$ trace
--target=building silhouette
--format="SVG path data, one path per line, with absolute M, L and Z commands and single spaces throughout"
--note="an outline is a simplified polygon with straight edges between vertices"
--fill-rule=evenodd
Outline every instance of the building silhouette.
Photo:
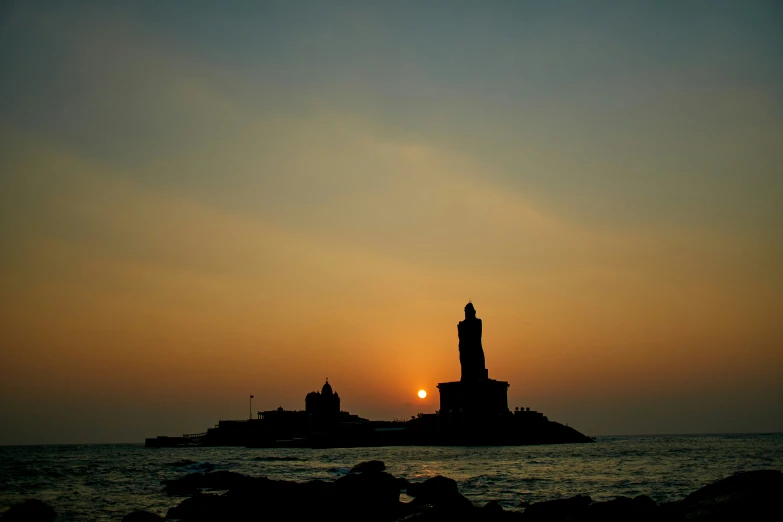
M 541 413 L 525 408 L 517 408 L 512 413 L 508 406 L 508 382 L 489 378 L 482 342 L 483 326 L 471 302 L 464 307 L 465 319 L 458 323 L 459 354 L 461 369 L 460 381 L 439 383 L 440 410 L 434 413 L 420 413 L 405 421 L 371 421 L 341 410 L 341 400 L 327 379 L 320 390 L 305 394 L 305 410 L 286 410 L 282 407 L 258 413 L 257 419 L 222 421 L 204 433 L 172 437 L 146 438 L 147 447 L 203 445 L 212 446 L 236 445 L 258 447 L 345 447 L 399 445 L 507 445 L 588 442 L 592 439 L 567 426 L 551 421 Z
M 314 391 L 307 394 L 305 400 L 305 411 L 310 415 L 318 417 L 327 417 L 333 415 L 338 415 L 340 411 L 340 399 L 338 394 L 334 392 L 327 379 L 320 392 Z

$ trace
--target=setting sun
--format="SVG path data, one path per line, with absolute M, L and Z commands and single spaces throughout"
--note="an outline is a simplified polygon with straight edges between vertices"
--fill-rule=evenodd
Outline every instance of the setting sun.
M 419 390 L 418 393 L 418 397 L 422 399 L 423 399 L 427 396 L 427 392 L 424 390 Z

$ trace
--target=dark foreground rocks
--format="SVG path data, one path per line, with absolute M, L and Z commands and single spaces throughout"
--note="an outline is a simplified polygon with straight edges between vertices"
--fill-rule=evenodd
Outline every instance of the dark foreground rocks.
M 353 472 L 333 482 L 316 480 L 300 483 L 248 476 L 226 471 L 190 474 L 173 481 L 165 481 L 164 493 L 177 496 L 189 496 L 167 511 L 166 520 L 179 520 L 183 522 L 277 520 L 442 522 L 458 521 L 579 522 L 635 521 L 640 522 L 723 522 L 745 520 L 777 520 L 781 514 L 780 501 L 783 497 L 783 473 L 775 470 L 743 472 L 707 485 L 679 501 L 659 505 L 647 496 L 620 497 L 604 502 L 596 502 L 584 495 L 526 505 L 523 512 L 506 510 L 495 500 L 478 507 L 460 494 L 455 480 L 440 476 L 414 483 L 389 475 L 380 461 L 371 461 L 355 467 Z M 52 522 L 56 520 L 55 510 L 39 500 L 28 500 L 12 507 L 0 517 L 1 522 L 31 521 Z M 164 518 L 144 511 L 136 511 L 125 516 L 122 522 L 152 522 Z M 405 492 L 413 499 L 406 503 L 400 501 L 400 492 Z
M 51 506 L 39 500 L 34 499 L 30 499 L 12 506 L 9 510 L 4 513 L 0 519 L 4 522 L 54 522 L 56 519 L 56 512 Z
M 783 508 L 781 504 L 783 497 L 783 473 L 776 470 L 760 470 L 736 474 L 708 485 L 687 496 L 682 501 L 662 505 L 661 509 L 667 516 L 677 520 L 699 521 L 774 520 L 783 516 Z
M 404 504 L 400 502 L 400 492 L 408 488 L 408 482 L 380 470 L 351 473 L 333 482 L 317 480 L 302 483 L 272 480 L 264 477 L 250 477 L 230 472 L 219 472 L 203 474 L 193 474 L 166 483 L 164 491 L 173 495 L 193 495 L 168 511 L 166 518 L 191 522 L 220 520 L 279 519 L 307 519 L 311 517 L 321 520 L 392 520 L 402 516 Z M 213 493 L 208 490 L 223 490 L 223 493 Z
M 123 517 L 121 522 L 161 522 L 166 519 L 156 514 L 145 511 L 135 511 Z
M 440 475 L 415 484 L 389 475 L 381 461 L 371 461 L 354 467 L 351 473 L 333 482 L 315 481 L 297 483 L 249 477 L 229 472 L 189 475 L 167 483 L 164 492 L 194 495 L 169 511 L 167 518 L 191 522 L 226 519 L 246 520 L 258 515 L 268 519 L 305 518 L 316 517 L 320 520 L 397 520 L 425 522 L 446 521 L 502 521 L 541 522 L 572 521 L 597 522 L 626 521 L 650 522 L 665 521 L 718 521 L 758 519 L 764 512 L 779 512 L 777 504 L 783 496 L 783 475 L 778 471 L 759 471 L 740 473 L 706 486 L 678 502 L 659 505 L 645 494 L 634 498 L 619 497 L 609 501 L 595 502 L 587 495 L 530 504 L 522 511 L 507 511 L 496 500 L 479 507 L 460 494 L 456 481 Z M 406 504 L 400 501 L 400 492 L 404 492 L 413 499 Z M 227 490 L 226 494 L 210 493 L 206 490 Z
M 385 471 L 386 467 L 384 462 L 376 460 L 372 460 L 370 461 L 362 462 L 358 464 L 351 468 L 350 473 L 363 472 L 378 472 Z
M 627 521 L 650 522 L 668 521 L 683 522 L 715 522 L 769 520 L 777 519 L 781 514 L 780 500 L 783 496 L 783 473 L 775 470 L 764 470 L 738 473 L 703 487 L 680 501 L 659 505 L 646 495 L 641 495 L 634 498 L 620 497 L 604 502 L 592 502 L 589 496 L 581 496 L 531 504 L 522 514 L 521 520 L 533 522 L 540 521 L 569 521 L 600 522 Z

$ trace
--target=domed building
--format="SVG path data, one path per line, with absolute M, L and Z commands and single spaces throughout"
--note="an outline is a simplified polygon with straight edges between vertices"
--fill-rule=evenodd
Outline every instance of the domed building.
M 305 409 L 308 414 L 317 417 L 326 417 L 339 415 L 340 409 L 340 398 L 338 394 L 334 392 L 327 378 L 325 383 L 322 388 L 320 393 L 315 391 L 308 393 L 305 399 Z

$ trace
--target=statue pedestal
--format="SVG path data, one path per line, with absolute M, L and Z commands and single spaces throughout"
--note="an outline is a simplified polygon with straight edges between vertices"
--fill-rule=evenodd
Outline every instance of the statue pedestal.
M 440 394 L 440 409 L 441 415 L 450 411 L 465 411 L 477 413 L 488 413 L 499 414 L 509 412 L 507 394 L 509 386 L 508 382 L 489 379 L 482 379 L 478 380 L 441 383 L 437 384 Z
M 508 382 L 489 379 L 473 380 L 441 383 L 437 385 L 440 393 L 439 428 L 441 438 L 446 442 L 478 443 L 488 437 L 488 442 L 494 440 L 496 435 L 503 432 L 502 427 L 509 416 L 507 393 L 509 386 Z

